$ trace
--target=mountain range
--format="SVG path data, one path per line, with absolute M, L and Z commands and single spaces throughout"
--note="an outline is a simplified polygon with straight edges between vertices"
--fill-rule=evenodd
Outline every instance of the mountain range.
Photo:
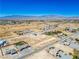
M 30 16 L 18 15 L 10 15 L 12 16 L 8 16 L 0 17 L 0 20 L 79 20 L 79 17 L 77 16 L 68 17 L 57 15 L 49 15 L 37 16 Z

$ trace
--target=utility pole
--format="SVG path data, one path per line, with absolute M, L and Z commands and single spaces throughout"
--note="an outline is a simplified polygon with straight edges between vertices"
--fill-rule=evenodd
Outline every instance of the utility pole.
M 1 46 L 0 48 L 2 56 L 4 56 Z

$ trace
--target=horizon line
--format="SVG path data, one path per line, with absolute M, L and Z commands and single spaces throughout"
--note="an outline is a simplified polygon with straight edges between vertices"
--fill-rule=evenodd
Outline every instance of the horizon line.
M 16 15 L 25 16 L 41 16 L 50 15 L 54 15 L 67 17 L 79 17 L 79 15 L 69 15 L 57 14 L 0 14 L 0 17 L 13 16 L 18 16 Z

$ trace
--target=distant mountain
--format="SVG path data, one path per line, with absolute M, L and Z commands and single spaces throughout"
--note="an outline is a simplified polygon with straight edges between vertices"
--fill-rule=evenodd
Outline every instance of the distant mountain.
M 65 19 L 70 20 L 79 20 L 79 17 L 74 17 L 76 16 L 71 17 L 67 17 L 56 15 L 49 15 L 37 16 L 29 16 L 17 15 L 10 15 L 12 16 L 8 16 L 0 17 L 0 20 L 67 20 Z

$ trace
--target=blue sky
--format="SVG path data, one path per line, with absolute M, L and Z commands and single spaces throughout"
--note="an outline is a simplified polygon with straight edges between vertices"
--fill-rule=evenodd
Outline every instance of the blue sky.
M 57 15 L 55 14 L 59 15 L 72 16 L 79 16 L 79 0 L 0 0 L 0 16 L 11 15 L 35 15 L 50 14 L 54 14 Z

